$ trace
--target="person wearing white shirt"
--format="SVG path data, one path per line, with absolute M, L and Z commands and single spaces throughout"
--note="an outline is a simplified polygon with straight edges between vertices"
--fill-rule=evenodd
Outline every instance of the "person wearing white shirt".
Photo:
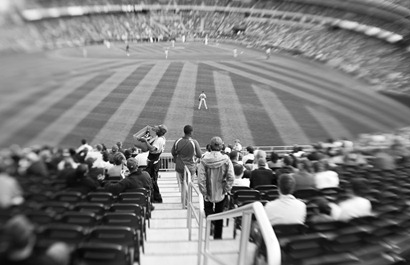
M 373 215 L 371 202 L 367 199 L 362 196 L 364 190 L 367 189 L 366 185 L 365 180 L 361 179 L 353 179 L 350 181 L 351 185 L 352 194 L 348 199 L 341 202 L 337 205 L 332 205 L 332 215 L 335 219 L 343 221 L 348 221 L 354 218 Z
M 234 167 L 235 178 L 233 184 L 233 186 L 244 186 L 249 187 L 250 185 L 250 180 L 247 178 L 242 178 L 244 174 L 244 169 L 243 165 L 239 164 L 235 164 Z
M 77 148 L 76 153 L 80 153 L 80 152 L 85 150 L 86 149 L 87 149 L 87 153 L 88 152 L 93 150 L 93 147 L 92 146 L 88 144 L 86 139 L 82 139 L 81 142 L 81 146 Z
M 338 175 L 339 174 L 334 171 L 330 170 L 328 170 L 328 163 L 325 161 L 318 161 L 313 165 L 315 173 L 315 185 L 317 189 L 331 188 L 338 187 L 339 185 L 339 179 Z
M 278 184 L 279 198 L 273 201 L 268 202 L 265 206 L 265 210 L 271 224 L 271 225 L 282 224 L 302 224 L 305 222 L 307 211 L 305 203 L 295 198 L 292 194 L 294 190 L 295 186 L 295 180 L 292 175 L 288 174 L 283 174 L 279 176 Z
M 254 158 L 255 160 L 254 153 L 254 148 L 251 146 L 247 146 L 249 147 L 246 147 L 247 154 L 243 156 L 242 160 L 243 164 L 246 164 L 248 160 L 251 160 L 253 164 Z
M 156 125 L 153 129 L 156 134 L 157 135 L 149 140 L 142 137 L 137 139 L 146 143 L 149 151 L 147 159 L 147 166 L 146 170 L 150 175 L 152 179 L 154 192 L 153 195 L 153 202 L 159 203 L 163 202 L 161 194 L 157 183 L 159 167 L 160 167 L 160 156 L 164 150 L 166 141 L 165 135 L 168 130 L 165 125 Z

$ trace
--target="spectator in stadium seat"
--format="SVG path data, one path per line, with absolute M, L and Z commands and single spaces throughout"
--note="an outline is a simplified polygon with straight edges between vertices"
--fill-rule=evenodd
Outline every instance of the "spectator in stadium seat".
M 236 150 L 234 151 L 241 152 L 242 150 L 242 146 L 239 139 L 236 139 L 234 142 L 234 144 L 232 148 L 232 150 Z
M 292 174 L 294 178 L 296 183 L 295 187 L 295 191 L 298 190 L 313 188 L 316 188 L 315 176 L 312 172 L 312 165 L 311 161 L 305 158 L 303 159 L 299 159 L 297 163 L 297 166 L 298 170 Z
M 384 170 L 392 170 L 396 168 L 396 162 L 395 157 L 394 157 L 391 155 L 389 150 L 375 149 L 373 152 L 374 159 L 372 161 L 373 166 L 376 168 Z
M 297 171 L 299 170 L 295 167 L 294 167 L 296 159 L 293 155 L 290 155 L 288 154 L 284 156 L 282 160 L 282 168 L 280 168 L 276 170 L 276 173 L 279 177 L 281 174 L 292 173 Z
M 87 164 L 89 169 L 88 176 L 92 178 L 93 179 L 99 180 L 103 180 L 105 177 L 105 169 L 102 167 L 97 167 L 95 163 L 97 159 L 94 157 L 89 157 L 85 160 L 85 164 Z
M 49 176 L 49 172 L 45 163 L 36 153 L 32 152 L 30 152 L 30 153 L 26 155 L 26 159 L 28 162 L 28 166 L 26 169 L 25 174 L 28 176 L 47 177 Z
M 232 150 L 229 154 L 230 159 L 233 165 L 239 164 L 242 165 L 242 161 L 239 161 L 239 152 L 235 150 Z
M 35 227 L 24 215 L 17 215 L 8 220 L 0 233 L 1 242 L 0 259 L 0 264 L 5 265 L 50 265 L 68 265 L 70 261 L 70 251 L 68 246 L 64 243 L 60 242 L 56 242 L 50 245 L 45 252 L 37 250 L 35 247 L 36 242 Z
M 198 141 L 192 138 L 193 131 L 193 127 L 190 125 L 185 125 L 183 129 L 184 133 L 184 136 L 175 141 L 172 147 L 171 152 L 172 155 L 176 164 L 176 170 L 177 176 L 181 181 L 184 181 L 184 166 L 186 166 L 190 172 L 191 176 L 192 182 L 197 183 L 197 164 L 195 160 L 202 158 L 202 152 Z
M 19 183 L 15 178 L 11 176 L 6 173 L 0 173 L 0 211 L 1 211 L 10 207 L 14 205 L 18 205 L 24 202 L 23 193 L 23 191 Z
M 244 186 L 248 187 L 250 186 L 250 182 L 249 178 L 243 178 L 244 173 L 245 169 L 244 169 L 243 165 L 239 164 L 235 164 L 234 166 L 233 164 L 235 177 L 233 184 L 233 186 Z
M 76 152 L 77 154 L 85 150 L 87 150 L 87 152 L 92 151 L 93 149 L 91 145 L 89 145 L 86 139 L 82 139 L 81 141 L 81 145 L 76 149 Z
M 254 148 L 251 146 L 247 146 L 246 148 L 247 154 L 243 156 L 242 160 L 243 164 L 252 164 L 254 160 Z
M 270 157 L 270 161 L 268 161 L 268 167 L 274 172 L 276 172 L 276 170 L 282 168 L 282 163 L 279 156 L 276 152 L 272 151 Z
M 292 194 L 294 190 L 295 184 L 295 179 L 289 174 L 283 174 L 279 176 L 278 183 L 279 198 L 275 200 L 268 202 L 265 206 L 265 210 L 270 221 L 271 225 L 282 224 L 294 224 L 299 223 L 304 224 L 307 212 L 305 203 L 295 198 Z
M 313 202 L 317 205 L 317 212 L 312 216 L 311 217 L 309 221 L 312 222 L 326 222 L 333 221 L 335 220 L 332 215 L 332 208 L 329 202 L 326 198 L 322 197 L 318 197 L 320 198 L 315 198 Z
M 351 186 L 349 198 L 343 201 L 338 204 L 338 208 L 333 208 L 332 212 L 333 217 L 338 220 L 347 221 L 354 218 L 372 215 L 372 206 L 370 201 L 364 197 L 365 192 L 367 188 L 366 180 L 361 178 L 350 179 L 350 184 Z
M 107 177 L 119 177 L 123 178 L 125 177 L 124 174 L 129 171 L 128 170 L 125 165 L 126 161 L 124 154 L 120 152 L 116 152 L 113 158 L 113 166 L 107 170 Z
M 276 176 L 273 172 L 272 170 L 266 168 L 266 161 L 264 157 L 258 159 L 257 164 L 258 168 L 251 171 L 250 176 L 250 188 L 254 188 L 261 185 L 277 185 L 277 180 Z
M 219 137 L 213 137 L 210 142 L 211 152 L 205 153 L 198 167 L 198 186 L 204 198 L 204 209 L 206 216 L 216 213 L 223 212 L 227 197 L 227 195 L 231 189 L 235 178 L 233 166 L 228 156 L 221 153 L 223 146 L 223 140 Z M 214 239 L 222 239 L 223 220 L 213 221 L 214 225 Z
M 77 191 L 83 194 L 87 194 L 88 192 L 95 191 L 100 185 L 99 181 L 88 176 L 89 171 L 88 166 L 87 164 L 82 163 L 76 168 L 75 173 L 75 174 L 69 177 L 66 182 L 69 191 Z
M 265 151 L 261 150 L 256 150 L 254 153 L 254 159 L 251 170 L 254 170 L 259 168 L 258 164 L 258 160 L 261 158 L 265 159 L 266 162 L 267 156 L 267 155 Z M 266 163 L 265 164 L 265 168 L 268 169 L 268 167 Z
M 116 144 L 116 145 L 118 148 L 118 152 L 124 153 L 125 149 L 123 147 L 123 143 L 120 141 L 119 140 Z
M 139 188 L 144 188 L 149 191 L 153 194 L 153 186 L 151 178 L 148 172 L 140 170 L 139 168 L 137 159 L 133 158 L 129 158 L 126 163 L 127 163 L 127 167 L 130 171 L 130 173 L 127 177 L 122 180 L 118 182 L 114 183 L 109 182 L 105 184 L 104 189 L 116 195 L 122 192 L 126 192 L 128 190 Z
M 114 159 L 115 153 L 116 155 L 119 151 L 118 152 L 118 147 L 119 146 L 115 145 L 113 146 L 112 146 L 111 150 L 108 151 L 108 161 L 112 164 L 116 164 L 114 163 Z
M 335 187 L 339 187 L 339 180 L 338 173 L 329 169 L 329 166 L 326 160 L 321 160 L 323 161 L 318 161 L 313 164 L 315 180 L 315 187 L 318 189 L 331 188 Z

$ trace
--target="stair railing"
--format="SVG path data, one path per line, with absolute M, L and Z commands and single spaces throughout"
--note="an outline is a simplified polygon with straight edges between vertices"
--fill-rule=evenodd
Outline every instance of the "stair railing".
M 238 208 L 217 214 L 209 215 L 206 219 L 205 248 L 203 253 L 204 257 L 204 265 L 207 265 L 208 258 L 211 258 L 218 263 L 223 265 L 227 264 L 220 260 L 217 256 L 212 254 L 210 250 L 210 240 L 211 222 L 217 220 L 238 217 L 242 216 L 242 228 L 239 249 L 239 256 L 237 262 L 238 265 L 245 265 L 250 233 L 251 229 L 252 215 L 254 214 L 267 249 L 267 265 L 281 265 L 281 249 L 277 238 L 274 232 L 261 202 L 255 202 Z M 202 241 L 197 243 L 201 245 Z
M 188 237 L 191 242 L 192 238 L 192 217 L 194 217 L 198 224 L 198 257 L 197 264 L 200 265 L 202 256 L 203 228 L 205 216 L 204 207 L 204 203 L 203 196 L 199 190 L 199 189 L 191 180 L 191 175 L 189 170 L 185 166 L 184 175 L 184 182 L 183 186 L 189 187 L 184 191 L 188 191 L 185 197 L 187 196 L 186 205 L 187 203 L 187 217 Z M 198 197 L 198 202 L 194 204 L 193 199 L 193 192 L 195 192 Z M 195 207 L 195 204 L 198 206 L 199 207 Z

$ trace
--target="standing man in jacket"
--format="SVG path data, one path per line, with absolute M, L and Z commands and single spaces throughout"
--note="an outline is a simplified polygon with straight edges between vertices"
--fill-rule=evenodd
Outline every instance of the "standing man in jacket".
M 205 153 L 198 167 L 198 182 L 199 188 L 204 198 L 204 209 L 206 216 L 216 213 L 222 212 L 224 208 L 227 193 L 231 190 L 235 178 L 234 175 L 234 171 L 232 163 L 227 155 L 221 153 L 223 146 L 223 140 L 219 137 L 212 137 L 210 144 L 211 152 Z M 214 239 L 222 239 L 223 220 L 214 221 Z
M 176 140 L 171 150 L 172 155 L 176 164 L 176 168 L 177 176 L 181 181 L 184 181 L 184 166 L 186 166 L 190 172 L 191 176 L 192 182 L 196 183 L 197 179 L 196 171 L 197 169 L 195 158 L 199 159 L 202 157 L 202 153 L 198 141 L 192 138 L 193 128 L 191 125 L 187 125 L 183 128 L 185 136 Z

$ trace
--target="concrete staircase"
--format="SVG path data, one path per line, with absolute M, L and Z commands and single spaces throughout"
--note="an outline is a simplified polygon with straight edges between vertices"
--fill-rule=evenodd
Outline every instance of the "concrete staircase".
M 187 210 L 182 208 L 181 199 L 181 193 L 178 186 L 175 172 L 160 172 L 160 177 L 158 183 L 163 199 L 163 204 L 155 204 L 155 209 L 152 213 L 151 223 L 149 228 L 147 228 L 147 240 L 145 243 L 145 253 L 142 253 L 141 260 L 141 265 L 158 265 L 162 264 L 171 265 L 193 265 L 197 264 L 198 250 L 198 223 L 193 219 L 192 241 L 189 241 L 187 223 Z M 238 256 L 240 234 L 237 235 L 236 239 L 233 239 L 233 220 L 229 220 L 229 226 L 224 226 L 223 235 L 224 240 L 211 240 L 210 247 L 212 252 L 216 252 L 219 259 L 223 260 L 227 264 L 236 264 Z M 209 259 L 208 265 L 218 264 L 211 259 Z M 194 200 L 198 201 L 198 196 Z

